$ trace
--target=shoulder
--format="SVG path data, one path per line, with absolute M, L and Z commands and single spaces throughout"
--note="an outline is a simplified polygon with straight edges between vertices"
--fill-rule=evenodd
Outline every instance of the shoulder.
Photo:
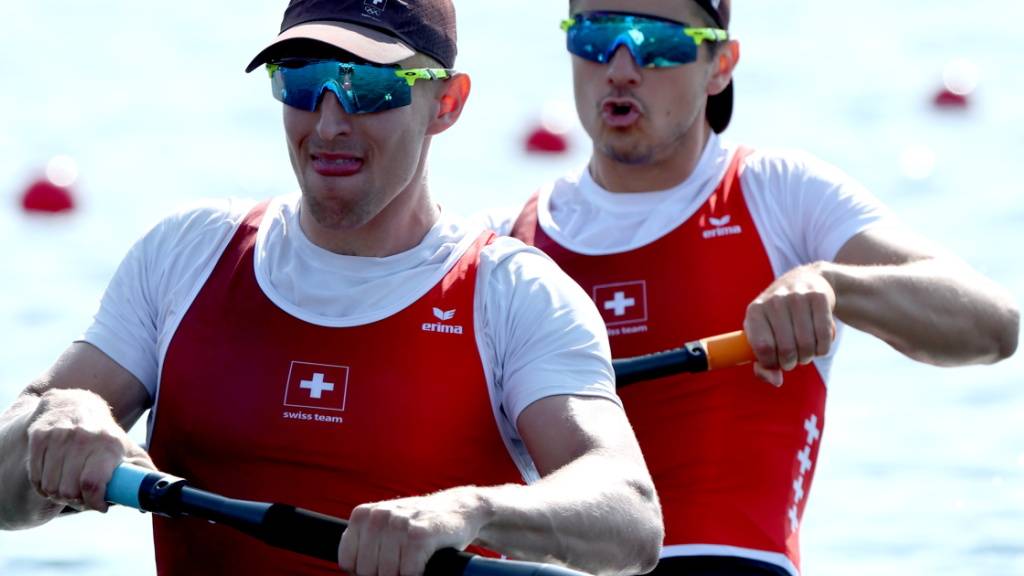
M 257 202 L 253 200 L 223 199 L 211 199 L 196 202 L 186 206 L 160 220 L 138 241 L 133 249 L 138 262 L 153 274 L 153 278 L 173 279 L 202 266 L 221 252 L 241 222 Z
M 569 279 L 551 258 L 539 249 L 527 245 L 515 238 L 506 236 L 497 236 L 481 253 L 481 267 L 488 270 L 491 283 L 507 283 L 516 284 L 524 282 L 550 282 L 558 284 L 562 277 Z
M 752 150 L 744 160 L 741 169 L 741 179 L 754 181 L 795 186 L 805 183 L 819 183 L 846 184 L 854 181 L 850 176 L 834 165 L 821 159 L 806 151 L 798 149 L 766 148 Z
M 204 199 L 182 207 L 177 211 L 165 217 L 151 229 L 147 236 L 176 240 L 222 234 L 234 230 L 258 202 L 254 200 L 227 198 L 223 199 Z

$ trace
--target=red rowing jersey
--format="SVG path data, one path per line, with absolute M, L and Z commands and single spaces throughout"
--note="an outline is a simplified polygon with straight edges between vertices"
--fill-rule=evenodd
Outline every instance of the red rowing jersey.
M 318 326 L 289 315 L 270 301 L 259 287 L 254 271 L 254 244 L 266 203 L 248 213 L 177 329 L 166 354 L 156 405 L 150 453 L 159 469 L 188 479 L 194 486 L 241 499 L 282 502 L 347 519 L 355 505 L 471 484 L 488 485 L 523 481 L 498 430 L 474 332 L 474 298 L 479 252 L 494 236 L 484 233 L 435 287 L 411 305 L 392 316 L 367 325 L 344 328 Z M 154 518 L 157 569 L 160 574 L 338 574 L 337 565 L 273 548 L 231 529 L 192 519 Z
M 788 372 L 780 390 L 756 378 L 748 366 L 703 373 L 672 376 L 626 386 L 619 391 L 661 498 L 666 530 L 663 557 L 690 555 L 741 556 L 770 562 L 796 573 L 799 566 L 798 527 L 814 472 L 823 424 L 826 387 L 814 364 Z M 569 250 L 552 240 L 538 224 L 537 194 L 530 200 L 513 226 L 512 235 L 545 251 L 591 295 L 605 319 L 615 359 L 670 349 L 705 336 L 733 331 L 742 325 L 747 305 L 776 278 L 744 198 L 739 173 L 746 150 L 736 153 L 721 183 L 696 213 L 668 234 L 636 250 L 602 255 L 584 255 Z

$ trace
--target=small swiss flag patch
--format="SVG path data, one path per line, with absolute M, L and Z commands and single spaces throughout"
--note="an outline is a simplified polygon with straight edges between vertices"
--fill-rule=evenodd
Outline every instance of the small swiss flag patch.
M 290 367 L 284 402 L 286 406 L 343 412 L 346 406 L 349 367 L 293 361 Z
M 647 320 L 646 281 L 627 282 L 593 286 L 592 297 L 600 312 L 607 326 L 644 322 Z

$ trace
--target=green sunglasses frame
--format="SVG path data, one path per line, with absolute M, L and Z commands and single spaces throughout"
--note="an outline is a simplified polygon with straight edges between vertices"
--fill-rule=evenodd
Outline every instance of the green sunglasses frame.
M 405 80 L 410 87 L 414 87 L 416 80 L 445 80 L 451 78 L 456 71 L 454 69 L 438 68 L 411 68 L 403 69 L 399 68 L 394 70 L 396 76 Z M 266 69 L 270 78 L 282 66 L 278 63 L 267 63 Z M 341 64 L 347 64 L 342 61 Z

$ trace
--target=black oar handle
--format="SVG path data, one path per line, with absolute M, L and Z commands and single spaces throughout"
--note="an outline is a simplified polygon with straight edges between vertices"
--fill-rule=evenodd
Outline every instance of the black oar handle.
M 693 342 L 683 347 L 635 357 L 613 360 L 613 366 L 616 378 L 616 387 L 620 388 L 639 381 L 650 380 L 674 374 L 686 372 L 702 372 L 707 370 L 707 359 L 705 351 L 699 347 L 692 347 Z
M 686 343 L 682 347 L 641 356 L 617 359 L 613 363 L 618 388 L 637 382 L 685 372 L 694 373 L 741 365 L 757 360 L 743 331 L 737 331 Z
M 124 463 L 116 469 L 107 487 L 106 501 L 172 517 L 187 515 L 228 525 L 274 546 L 309 556 L 336 563 L 339 543 L 347 524 L 345 520 L 292 506 L 232 499 L 191 487 L 183 479 Z M 492 559 L 473 555 L 449 547 L 436 552 L 427 563 L 424 576 L 587 576 L 580 572 L 547 564 Z

